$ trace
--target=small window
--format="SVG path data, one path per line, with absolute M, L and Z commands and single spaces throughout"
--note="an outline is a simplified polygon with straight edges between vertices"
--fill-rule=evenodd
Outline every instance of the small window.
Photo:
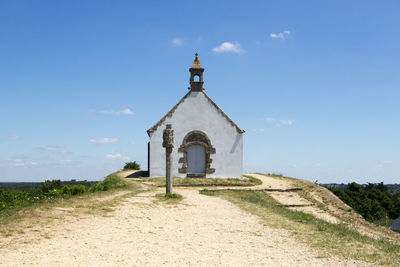
M 199 82 L 200 80 L 200 76 L 196 74 L 195 76 L 194 74 L 194 82 Z

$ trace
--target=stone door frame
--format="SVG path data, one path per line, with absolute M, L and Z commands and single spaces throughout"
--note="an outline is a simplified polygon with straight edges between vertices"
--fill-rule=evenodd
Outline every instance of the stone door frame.
M 178 173 L 186 173 L 188 177 L 195 177 L 200 176 L 195 174 L 191 175 L 192 174 L 187 173 L 187 150 L 189 146 L 195 145 L 199 145 L 205 147 L 206 159 L 206 174 L 211 174 L 215 172 L 215 169 L 211 167 L 212 160 L 210 155 L 216 153 L 216 149 L 213 147 L 209 138 L 204 132 L 195 130 L 186 134 L 181 145 L 178 149 L 178 153 L 179 152 L 183 153 L 183 157 L 179 158 L 179 163 L 182 163 L 182 167 L 178 169 Z

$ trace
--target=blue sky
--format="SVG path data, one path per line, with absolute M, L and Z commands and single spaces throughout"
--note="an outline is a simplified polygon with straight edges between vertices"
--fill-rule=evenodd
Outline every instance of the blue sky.
M 400 3 L 396 1 L 200 1 L 0 1 L 0 181 L 41 181 L 45 179 L 80 179 L 97 180 L 122 167 L 126 160 L 135 160 L 147 167 L 147 129 L 157 122 L 187 91 L 190 67 L 196 51 L 205 70 L 205 88 L 208 95 L 246 132 L 244 136 L 244 171 L 273 172 L 320 182 L 400 182 L 400 91 L 400 32 L 399 21 Z

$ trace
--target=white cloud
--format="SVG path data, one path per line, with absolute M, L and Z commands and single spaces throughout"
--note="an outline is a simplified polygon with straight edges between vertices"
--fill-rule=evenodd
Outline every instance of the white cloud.
M 293 122 L 294 124 L 295 120 L 281 120 L 280 119 L 279 124 L 284 125 L 293 125 Z
M 294 124 L 295 120 L 280 120 L 270 117 L 266 117 L 265 120 L 266 123 L 270 124 L 275 123 L 276 128 L 277 127 L 281 127 L 283 125 L 289 126 Z
M 281 39 L 283 40 L 291 34 L 291 32 L 287 30 L 284 31 L 279 33 L 272 33 L 270 34 L 270 38 L 275 39 Z
M 113 159 L 117 159 L 127 161 L 131 160 L 130 159 L 130 157 L 124 156 L 123 156 L 119 153 L 115 154 L 108 154 L 107 153 L 106 158 Z
M 105 114 L 120 115 L 135 115 L 135 114 L 131 109 L 127 108 L 120 111 L 110 110 L 103 110 L 99 112 Z
M 319 166 L 318 167 L 322 165 L 322 163 L 318 163 L 320 162 L 316 163 L 315 162 L 315 166 Z
M 117 138 L 110 138 L 102 137 L 100 138 L 90 139 L 90 142 L 93 143 L 99 144 L 110 143 L 115 143 L 119 141 L 119 139 Z
M 384 160 L 379 162 L 375 165 L 378 169 L 379 168 L 387 167 L 389 164 L 389 166 L 394 162 L 390 160 Z
M 12 135 L 11 136 L 7 136 L 7 139 L 10 140 L 18 140 L 22 138 L 20 136 Z
M 49 152 L 57 154 L 72 154 L 72 152 L 70 152 L 63 146 L 47 146 L 45 147 L 38 147 L 34 148 L 34 150 L 41 151 Z
M 11 164 L 11 165 L 19 167 L 24 167 L 25 165 L 25 163 L 20 159 L 14 159 Z
M 181 38 L 176 38 L 171 41 L 171 45 L 174 47 L 181 46 L 183 45 L 183 39 Z
M 125 109 L 121 111 L 116 113 L 118 115 L 122 114 L 123 115 L 135 115 L 135 113 L 131 110 L 128 108 Z
M 35 166 L 39 163 L 35 162 L 37 161 L 25 160 L 17 158 L 15 159 L 10 159 L 0 160 L 0 165 L 10 166 L 15 167 L 21 167 L 26 168 L 30 167 Z
M 122 158 L 122 155 L 118 153 L 119 154 L 107 154 L 106 157 L 112 159 L 118 159 Z
M 134 145 L 137 143 L 135 141 L 131 141 L 131 144 Z
M 275 119 L 270 117 L 268 117 L 265 119 L 267 123 L 271 123 L 275 121 Z
M 49 146 L 45 147 L 38 147 L 34 149 L 36 150 L 43 151 L 47 151 L 54 152 L 59 150 L 60 148 L 56 146 Z
M 222 44 L 212 49 L 213 52 L 218 53 L 234 53 L 241 54 L 245 53 L 245 50 L 242 49 L 240 43 L 238 42 L 230 43 L 232 42 L 223 42 Z

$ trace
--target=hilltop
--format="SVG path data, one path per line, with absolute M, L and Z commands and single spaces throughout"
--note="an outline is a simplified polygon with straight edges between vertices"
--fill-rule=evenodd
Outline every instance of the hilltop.
M 213 180 L 204 179 L 202 186 L 175 187 L 174 191 L 184 197 L 180 199 L 164 199 L 161 194 L 165 191 L 160 179 L 139 178 L 125 179 L 133 172 L 119 172 L 119 178 L 129 186 L 120 189 L 83 195 L 65 200 L 61 200 L 33 209 L 29 215 L 2 226 L 3 236 L 0 240 L 1 265 L 11 265 L 17 263 L 28 265 L 55 266 L 120 265 L 157 266 L 163 264 L 169 266 L 187 265 L 194 266 L 214 265 L 229 266 L 296 266 L 300 265 L 317 266 L 367 266 L 380 265 L 399 266 L 400 235 L 367 222 L 324 187 L 303 180 L 250 173 L 245 180 L 219 181 L 216 187 Z M 188 181 L 183 179 L 175 182 L 182 184 Z

